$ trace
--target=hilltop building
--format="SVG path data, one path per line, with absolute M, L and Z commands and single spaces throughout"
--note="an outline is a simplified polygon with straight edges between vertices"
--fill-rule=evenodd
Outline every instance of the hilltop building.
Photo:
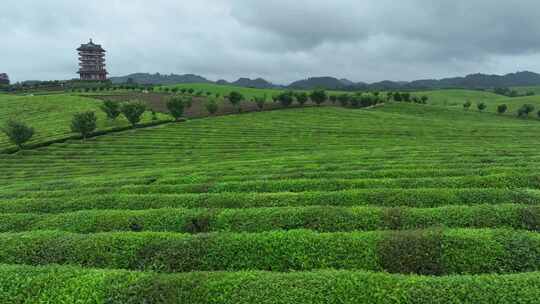
M 105 51 L 101 45 L 93 43 L 92 39 L 90 39 L 89 43 L 81 45 L 77 50 L 79 54 L 79 64 L 80 68 L 78 72 L 81 80 L 107 80 L 107 73 L 105 66 Z
M 0 73 L 0 85 L 5 84 L 5 85 L 9 85 L 10 84 L 10 80 L 8 75 L 5 73 Z

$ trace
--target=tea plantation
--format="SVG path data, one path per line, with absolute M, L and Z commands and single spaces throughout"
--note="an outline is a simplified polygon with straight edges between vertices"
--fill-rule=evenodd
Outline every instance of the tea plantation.
M 535 119 L 523 119 L 444 106 L 388 103 L 368 110 L 333 107 L 312 107 L 215 117 L 111 134 L 83 141 L 76 140 L 12 154 L 0 155 L 0 303 L 538 303 L 540 296 L 540 122 Z

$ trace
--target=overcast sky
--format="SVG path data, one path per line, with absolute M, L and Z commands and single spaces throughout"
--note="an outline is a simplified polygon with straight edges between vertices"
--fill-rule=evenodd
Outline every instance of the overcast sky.
M 33 79 L 68 79 L 77 77 L 77 46 L 91 38 L 107 50 L 107 67 L 112 77 L 136 72 L 185 73 L 199 74 L 213 80 L 221 79 L 234 80 L 239 77 L 262 77 L 276 83 L 286 83 L 311 76 L 333 76 L 357 81 L 404 80 L 458 76 L 476 72 L 493 73 L 507 73 L 522 70 L 540 71 L 540 0 L 440 0 L 214 0 L 86 0 L 0 0 L 0 72 L 7 72 L 14 81 Z

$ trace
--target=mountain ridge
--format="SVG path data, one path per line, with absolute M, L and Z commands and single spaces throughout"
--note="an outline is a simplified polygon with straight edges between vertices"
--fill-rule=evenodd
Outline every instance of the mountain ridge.
M 266 89 L 272 88 L 307 89 L 321 88 L 335 90 L 407 90 L 430 89 L 448 89 L 452 88 L 473 89 L 485 89 L 501 87 L 530 86 L 540 85 L 540 74 L 528 71 L 522 71 L 503 75 L 477 73 L 467 75 L 463 77 L 453 77 L 437 79 L 422 79 L 410 81 L 395 81 L 385 80 L 373 83 L 357 82 L 342 78 L 340 79 L 331 76 L 313 77 L 295 81 L 285 86 L 274 84 L 262 78 L 257 78 L 253 79 L 242 77 L 232 83 L 222 79 L 217 81 L 211 81 L 204 77 L 193 74 L 185 74 L 181 75 L 173 74 L 166 75 L 157 73 L 153 74 L 145 73 L 136 73 L 124 76 L 110 78 L 113 83 L 124 83 L 130 81 L 142 84 L 161 84 L 165 85 L 181 83 L 214 83 L 220 85 L 231 85 L 243 87 Z

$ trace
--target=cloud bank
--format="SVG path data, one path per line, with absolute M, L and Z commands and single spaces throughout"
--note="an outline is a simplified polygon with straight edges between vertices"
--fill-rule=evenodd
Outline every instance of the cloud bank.
M 77 57 L 75 49 L 91 37 L 106 48 L 108 68 L 112 77 L 136 72 L 195 73 L 217 80 L 221 78 L 231 80 L 243 76 L 265 78 L 276 83 L 285 83 L 310 76 L 330 75 L 355 81 L 402 80 L 445 77 L 476 72 L 505 73 L 521 70 L 540 71 L 540 2 L 533 0 L 499 1 L 483 0 L 428 1 L 418 0 L 397 1 L 383 0 L 297 0 L 293 1 L 213 0 L 185 1 L 163 0 L 146 1 L 140 0 L 95 0 L 91 1 L 55 0 L 42 1 L 20 0 L 3 0 L 0 15 L 2 42 L 0 49 L 0 72 L 8 72 L 13 80 L 44 79 L 68 79 L 77 77 Z

